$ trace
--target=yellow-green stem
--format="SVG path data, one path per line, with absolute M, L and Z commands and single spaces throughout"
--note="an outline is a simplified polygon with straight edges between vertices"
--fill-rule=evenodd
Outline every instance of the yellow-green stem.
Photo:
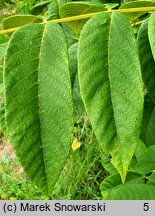
M 137 26 L 143 23 L 145 21 L 143 20 L 136 22 L 132 24 L 133 28 L 135 26 Z
M 107 12 L 107 13 L 111 12 L 115 11 L 113 12 L 127 13 L 144 12 L 146 12 L 155 11 L 155 7 L 138 7 L 140 8 L 136 8 L 120 9 L 112 10 L 110 9 L 106 11 L 97 12 L 85 14 L 69 17 L 62 18 L 53 20 L 45 21 L 45 20 L 40 24 L 44 24 L 49 22 L 60 23 L 73 21 L 77 20 L 90 18 L 93 17 L 93 16 L 103 12 Z M 0 35 L 5 34 L 11 33 L 17 30 L 20 27 L 15 27 L 17 28 L 13 28 L 0 31 Z

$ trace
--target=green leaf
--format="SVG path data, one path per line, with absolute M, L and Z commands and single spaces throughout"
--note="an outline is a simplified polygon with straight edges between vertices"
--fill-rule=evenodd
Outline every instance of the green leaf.
M 118 188 L 114 190 L 111 190 L 111 193 L 108 194 L 107 199 L 108 200 L 154 200 L 155 198 L 155 186 L 144 184 L 124 184 L 126 185 L 122 185 Z
M 5 115 L 4 102 L 3 104 L 1 100 L 0 102 L 0 133 L 3 133 L 4 137 L 5 135 L 5 130 L 6 132 L 5 123 Z
M 95 12 L 98 12 L 107 10 L 106 6 L 100 3 L 92 2 L 71 2 L 64 4 L 60 9 L 60 16 L 61 18 L 74 16 L 84 14 Z M 83 20 L 79 20 L 68 22 L 66 23 L 72 28 L 70 29 L 74 30 L 77 35 L 79 34 L 82 28 L 87 21 L 89 19 L 81 19 Z
M 155 185 L 155 173 L 153 173 L 149 176 L 147 176 L 148 183 L 147 184 Z
M 2 83 L 0 83 L 0 104 L 1 102 L 1 98 L 2 96 L 1 95 L 4 91 L 4 84 Z
M 151 115 L 149 123 L 147 128 L 146 135 L 146 145 L 148 146 L 155 145 L 155 107 Z
M 9 43 L 5 60 L 4 80 L 5 84 L 5 98 L 6 120 L 7 127 L 10 134 L 10 140 L 14 147 L 17 155 L 22 165 L 27 173 L 34 183 L 44 191 L 50 194 L 65 164 L 68 157 L 72 142 L 73 118 L 73 110 L 71 86 L 69 70 L 68 50 L 67 49 L 66 39 L 62 29 L 58 24 L 48 23 L 46 25 L 32 24 L 22 27 L 13 34 Z
M 134 1 L 130 2 L 127 2 L 120 7 L 119 9 L 123 9 L 134 8 L 132 9 L 136 8 L 147 7 L 151 7 L 155 6 L 155 1 Z M 147 13 L 149 12 L 133 12 L 131 13 L 125 13 L 125 14 L 129 20 L 131 20 L 133 22 L 137 20 L 138 18 Z
M 152 13 L 149 19 L 148 28 L 148 32 L 149 40 L 151 48 L 151 50 L 153 55 L 154 61 L 155 59 L 155 36 L 154 38 L 155 32 L 155 13 Z
M 56 0 L 59 6 L 59 8 L 62 7 L 65 3 L 71 1 L 69 0 Z
M 109 9 L 113 9 L 119 6 L 119 3 L 107 3 L 103 2 L 105 6 Z
M 83 102 L 81 98 L 80 89 L 79 83 L 78 74 L 76 74 L 73 86 L 73 95 L 74 111 L 74 121 L 77 122 L 82 115 L 84 111 L 84 106 Z
M 100 190 L 102 194 L 103 198 L 103 199 L 107 199 L 107 198 L 111 192 L 111 191 L 115 190 L 120 187 L 122 186 L 122 182 L 119 174 L 118 173 L 108 176 L 105 180 L 104 179 L 100 185 Z M 124 184 L 124 185 L 129 184 L 140 184 L 144 183 L 144 179 L 139 175 L 135 173 L 131 172 L 128 172 L 125 183 Z
M 69 58 L 70 68 L 70 72 L 72 87 L 74 83 L 74 81 L 78 70 L 77 66 L 78 68 L 77 63 L 77 53 L 78 43 L 76 43 L 74 44 L 70 47 L 68 51 L 69 53 Z
M 129 22 L 124 15 L 115 12 L 111 13 L 102 13 L 92 18 L 87 22 L 82 31 L 80 36 L 79 43 L 78 57 L 79 61 L 79 75 L 81 94 L 87 112 L 95 134 L 101 147 L 112 154 L 112 163 L 119 172 L 123 181 L 124 181 L 129 165 L 138 143 L 143 109 L 143 87 L 140 66 L 136 44 L 135 37 Z
M 150 18 L 150 19 L 145 21 L 141 26 L 138 33 L 138 41 L 140 58 L 142 70 L 143 78 L 148 92 L 153 102 L 155 103 L 155 92 L 154 88 L 155 84 L 155 44 L 154 36 L 155 32 L 154 24 L 155 26 L 155 14 L 153 13 Z M 154 105 L 153 107 L 148 104 L 149 108 L 147 111 L 147 116 L 149 113 L 149 122 L 147 119 L 148 124 L 146 125 L 145 142 L 147 146 L 149 146 L 155 144 L 155 134 L 154 136 L 155 130 L 154 124 L 155 116 L 155 112 L 153 111 Z M 147 49 L 147 54 L 146 52 Z
M 8 43 L 3 43 L 5 44 L 0 44 L 0 61 L 5 55 Z
M 154 61 L 152 53 L 148 36 L 148 20 L 146 20 L 141 26 L 138 32 L 138 37 L 137 35 L 138 42 L 138 46 L 139 54 L 141 65 L 143 79 L 148 92 L 153 102 L 155 103 L 155 92 L 154 88 L 155 84 L 155 61 Z M 147 49 L 147 53 L 146 51 Z
M 58 19 L 59 17 L 59 13 L 58 8 L 59 10 L 58 6 L 57 2 L 56 2 L 53 0 L 53 2 L 49 5 L 48 10 L 48 14 L 45 16 L 47 20 L 54 19 Z
M 9 38 L 9 36 L 7 35 L 0 35 L 0 44 L 3 44 L 8 42 Z
M 68 47 L 69 47 L 75 43 L 77 43 L 78 39 L 75 34 L 73 30 L 68 26 L 66 24 L 62 23 L 61 25 L 66 36 Z
M 72 86 L 73 96 L 74 112 L 74 121 L 77 122 L 77 121 L 81 116 L 84 111 L 84 107 L 83 102 L 81 98 L 80 91 L 78 75 L 77 60 L 77 53 L 78 43 L 77 43 L 73 45 L 69 48 L 69 57 L 70 69 L 70 73 Z
M 150 97 L 147 93 L 144 98 L 144 104 L 143 119 L 142 124 L 140 137 L 147 146 L 149 146 L 151 143 L 148 142 L 146 138 L 147 129 L 149 124 L 150 118 L 152 114 L 154 107 L 155 106 Z
M 136 164 L 133 168 L 133 170 L 139 173 L 144 174 L 152 172 L 154 169 L 155 171 L 155 145 L 153 145 L 149 147 L 140 154 L 138 158 L 138 162 Z
M 2 22 L 3 28 L 4 30 L 7 29 L 18 27 L 28 24 L 33 23 L 37 23 L 42 22 L 42 18 L 41 20 L 39 17 L 31 15 L 13 15 L 15 16 L 11 16 L 3 20 L 3 24 Z
M 5 122 L 5 117 L 4 102 L 4 91 L 3 76 L 3 67 L 4 66 L 0 65 L 0 134 L 2 131 L 4 136 L 6 131 Z
M 103 152 L 102 151 L 100 156 L 101 158 L 102 165 L 106 171 L 110 174 L 113 174 L 117 172 L 117 171 L 113 165 L 112 166 L 111 160 L 111 156 L 110 155 Z
M 3 65 L 0 65 L 0 84 L 3 83 Z
M 32 7 L 31 12 L 32 14 L 37 15 L 35 14 L 40 14 L 45 7 L 49 4 L 50 4 L 52 0 L 48 0 L 46 1 L 42 1 L 38 3 L 37 3 Z
M 5 123 L 5 113 L 4 104 L 4 100 L 3 93 L 5 92 L 1 92 L 0 95 L 0 133 L 3 133 L 3 136 L 7 138 L 7 131 Z M 4 85 L 0 84 L 0 89 L 1 87 L 1 85 L 4 91 Z
M 147 148 L 145 144 L 144 144 L 140 139 L 136 149 L 135 154 L 136 161 L 135 159 L 136 162 L 136 164 L 139 159 L 140 161 L 141 155 L 142 153 L 147 150 Z M 135 164 L 134 162 L 133 167 Z

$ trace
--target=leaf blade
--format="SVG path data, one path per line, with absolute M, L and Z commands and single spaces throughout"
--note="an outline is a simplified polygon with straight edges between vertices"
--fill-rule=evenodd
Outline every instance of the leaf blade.
M 114 174 L 109 176 L 102 181 L 100 185 L 100 189 L 103 197 L 103 199 L 107 199 L 108 195 L 110 195 L 111 191 L 118 189 L 116 188 L 121 188 L 122 186 L 122 182 L 119 174 L 117 173 Z M 144 179 L 139 175 L 135 173 L 130 171 L 131 172 L 128 172 L 126 180 L 124 184 L 124 185 L 129 184 L 142 184 L 144 183 Z
M 37 23 L 42 22 L 42 19 L 36 16 L 30 15 L 13 15 L 15 16 L 11 16 L 3 20 L 3 28 L 4 30 L 8 29 L 22 26 L 28 24 L 33 23 Z
M 131 159 L 136 149 L 136 145 L 138 144 L 143 107 L 143 89 L 140 66 L 136 44 L 134 35 L 131 29 L 129 21 L 127 21 L 124 15 L 117 13 L 112 13 L 112 15 L 106 13 L 102 13 L 89 20 L 82 31 L 80 35 L 78 56 L 79 62 L 79 74 L 81 94 L 83 100 L 95 134 L 102 148 L 112 153 L 112 163 L 121 175 L 123 181 L 124 181 Z M 130 121 L 128 117 L 128 116 L 130 116 Z M 130 59 L 129 62 L 126 60 Z M 136 88 L 137 94 L 135 91 Z
M 145 20 L 143 24 L 140 27 L 137 38 L 138 42 L 138 47 L 140 60 L 141 64 L 142 72 L 143 79 L 147 90 L 153 102 L 155 103 L 155 93 L 154 89 L 155 81 L 155 72 L 154 68 L 155 66 L 155 62 L 153 58 L 153 57 L 149 40 L 148 29 L 148 20 Z M 147 49 L 147 53 L 146 55 L 146 51 Z
M 69 74 L 68 57 L 66 41 L 61 28 L 58 24 L 49 23 L 45 25 L 45 27 L 39 24 L 32 24 L 21 27 L 18 31 L 14 33 L 9 44 L 5 61 L 5 73 L 4 77 L 5 87 L 5 98 L 6 120 L 7 126 L 10 133 L 10 139 L 14 146 L 17 155 L 22 165 L 29 176 L 41 189 L 47 193 L 51 193 L 68 156 L 71 142 L 71 133 L 73 122 L 73 113 L 70 78 Z M 58 77 L 63 70 L 63 77 Z M 63 107 L 63 100 L 68 100 Z M 56 45 L 59 40 L 60 46 Z M 51 38 L 53 39 L 51 43 Z
M 75 43 L 70 47 L 68 51 L 69 53 L 69 61 L 70 69 L 70 73 L 72 88 L 73 99 L 74 109 L 74 121 L 77 122 L 81 116 L 84 111 L 84 107 L 83 102 L 81 98 L 80 92 L 79 81 L 78 75 L 77 60 L 77 53 L 78 43 Z
M 154 200 L 155 198 L 155 186 L 144 184 L 125 184 L 127 185 L 122 185 L 122 186 L 115 190 L 111 191 L 112 192 L 108 195 L 107 200 Z
M 143 151 L 141 153 L 138 157 L 138 161 L 133 168 L 136 172 L 143 174 L 149 173 L 153 171 L 154 169 L 155 171 L 155 161 L 154 157 L 155 153 L 155 145 L 153 145 L 149 147 Z

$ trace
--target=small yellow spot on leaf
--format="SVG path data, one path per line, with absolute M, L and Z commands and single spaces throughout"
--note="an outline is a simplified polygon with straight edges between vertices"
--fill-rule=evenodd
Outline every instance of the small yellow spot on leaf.
M 79 147 L 80 149 L 81 143 L 76 139 L 75 139 L 72 144 L 72 150 L 74 151 L 78 149 Z

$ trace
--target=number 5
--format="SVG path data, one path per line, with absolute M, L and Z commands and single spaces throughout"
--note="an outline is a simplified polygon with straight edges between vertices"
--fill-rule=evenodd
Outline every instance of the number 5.
M 149 203 L 144 203 L 143 211 L 144 209 L 144 211 L 148 211 L 149 209 Z

